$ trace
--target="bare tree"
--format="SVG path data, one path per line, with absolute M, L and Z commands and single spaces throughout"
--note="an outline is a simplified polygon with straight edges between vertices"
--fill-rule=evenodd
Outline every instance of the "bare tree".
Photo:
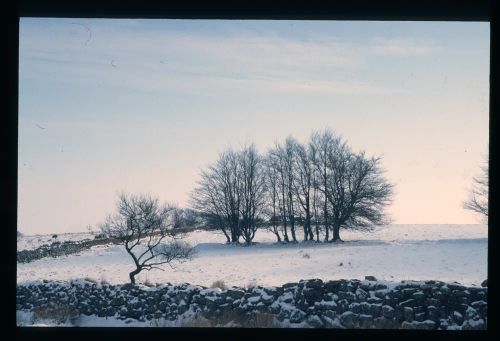
M 337 206 L 333 206 L 335 209 L 335 219 L 333 223 L 334 236 L 333 241 L 340 240 L 339 231 L 341 227 L 361 229 L 370 229 L 375 225 L 380 225 L 389 223 L 389 219 L 385 214 L 384 210 L 392 201 L 393 189 L 393 185 L 386 180 L 384 176 L 384 171 L 381 167 L 381 157 L 365 158 L 363 151 L 347 159 L 350 161 L 347 168 L 347 181 L 344 181 L 344 188 L 338 188 L 331 192 L 335 193 L 339 189 L 344 195 L 344 202 Z
M 310 156 L 311 150 L 298 143 L 294 143 L 295 155 L 295 167 L 294 174 L 295 180 L 293 181 L 294 187 L 294 192 L 302 210 L 303 214 L 304 241 L 313 240 L 314 236 L 311 227 L 311 207 L 312 205 L 311 200 L 312 193 L 311 193 L 313 181 L 313 167 Z
M 326 156 L 326 186 L 324 190 L 324 194 L 330 205 L 331 210 L 330 219 L 333 231 L 333 241 L 341 241 L 340 234 L 340 228 L 371 229 L 374 225 L 387 224 L 388 220 L 384 213 L 384 209 L 391 201 L 394 186 L 383 177 L 384 171 L 380 165 L 381 157 L 366 158 L 364 152 L 354 153 L 343 139 L 336 137 L 331 132 L 325 132 L 333 137 L 328 144 Z
M 282 161 L 284 165 L 284 173 L 286 181 L 287 202 L 287 208 L 288 216 L 290 223 L 290 229 L 292 237 L 293 242 L 297 242 L 296 235 L 296 218 L 294 190 L 295 186 L 295 178 L 294 174 L 295 160 L 295 153 L 297 142 L 293 137 L 289 136 L 285 141 L 284 145 L 281 149 L 281 154 Z
M 254 237 L 257 229 L 257 220 L 262 213 L 265 202 L 265 177 L 262 160 L 253 144 L 242 150 L 239 154 L 240 175 L 241 179 L 239 188 L 241 200 L 240 210 L 241 216 L 241 222 L 240 227 L 241 235 L 246 244 L 250 244 Z
M 481 174 L 473 178 L 473 186 L 469 193 L 469 197 L 463 204 L 463 208 L 470 210 L 483 216 L 483 218 L 487 220 L 488 216 L 488 202 L 489 180 L 488 163 L 487 165 L 487 161 L 481 168 Z
M 322 208 L 323 214 L 322 220 L 325 232 L 325 241 L 340 241 L 340 228 L 365 229 L 371 229 L 375 225 L 383 224 L 389 222 L 383 210 L 391 202 L 393 187 L 384 177 L 384 172 L 380 164 L 382 158 L 366 158 L 364 152 L 354 153 L 343 139 L 327 129 L 321 132 L 314 132 L 310 137 L 311 159 L 315 169 L 314 178 L 314 188 L 320 194 L 323 202 Z M 329 229 L 330 225 L 333 233 L 333 238 L 329 240 Z M 316 210 L 318 197 L 316 192 L 314 198 Z
M 287 227 L 288 223 L 288 218 L 286 206 L 286 183 L 284 171 L 284 166 L 282 161 L 280 148 L 277 143 L 274 148 L 270 149 L 267 155 L 268 172 L 268 176 L 273 176 L 276 184 L 277 192 L 277 202 L 279 214 L 279 219 L 276 219 L 282 224 L 283 242 L 289 242 Z
M 296 141 L 290 136 L 283 145 L 276 142 L 274 148 L 270 149 L 268 153 L 268 161 L 275 175 L 277 175 L 277 186 L 279 191 L 278 200 L 281 219 L 283 226 L 283 236 L 285 242 L 290 242 L 290 239 L 288 235 L 288 227 L 290 227 L 291 238 L 293 242 L 297 242 L 295 231 L 295 226 L 296 220 L 294 188 L 295 186 L 294 180 L 295 159 L 295 150 Z
M 320 201 L 320 195 L 318 189 L 318 182 L 317 178 L 316 173 L 313 172 L 312 177 L 312 189 L 313 187 L 312 199 L 313 217 L 315 228 L 316 238 L 316 242 L 320 241 L 319 237 L 320 225 L 319 205 Z
M 206 170 L 202 171 L 200 180 L 191 197 L 191 203 L 194 208 L 204 213 L 210 222 L 223 232 L 228 242 L 238 243 L 240 237 L 249 245 L 253 239 L 258 226 L 258 222 L 263 210 L 265 201 L 265 183 L 262 160 L 253 144 L 238 152 L 230 150 L 221 153 L 218 160 Z
M 321 200 L 321 204 L 317 201 L 317 205 L 321 205 L 322 218 L 321 220 L 325 231 L 325 241 L 329 241 L 329 227 L 330 223 L 328 198 L 329 194 L 329 186 L 328 184 L 331 170 L 329 166 L 329 153 L 334 149 L 334 145 L 338 143 L 340 137 L 336 137 L 330 130 L 325 129 L 323 132 L 314 132 L 311 136 L 309 144 L 311 149 L 311 160 L 314 166 L 316 190 L 321 195 L 316 198 Z
M 201 172 L 201 178 L 191 196 L 191 204 L 193 208 L 203 213 L 209 224 L 214 226 L 223 232 L 228 242 L 238 243 L 241 234 L 240 227 L 240 211 L 241 199 L 240 195 L 241 179 L 239 157 L 237 153 L 231 150 L 221 153 L 217 161 Z
M 277 238 L 277 242 L 282 243 L 279 227 L 282 223 L 280 214 L 279 213 L 279 185 L 278 187 L 279 176 L 275 166 L 274 166 L 270 157 L 267 157 L 264 159 L 265 171 L 266 192 L 267 205 L 265 207 L 264 214 L 267 216 L 270 228 Z
M 144 270 L 161 269 L 159 265 L 168 264 L 172 266 L 172 262 L 177 261 L 181 262 L 191 258 L 194 250 L 188 244 L 175 240 L 166 243 L 162 243 L 167 236 L 174 238 L 171 232 L 173 222 L 171 217 L 176 208 L 168 204 L 161 206 L 157 199 L 144 195 L 134 195 L 120 194 L 117 203 L 117 214 L 109 215 L 104 223 L 100 227 L 101 231 L 111 237 L 119 239 L 133 260 L 135 268 L 129 275 L 131 283 L 135 285 L 135 276 Z

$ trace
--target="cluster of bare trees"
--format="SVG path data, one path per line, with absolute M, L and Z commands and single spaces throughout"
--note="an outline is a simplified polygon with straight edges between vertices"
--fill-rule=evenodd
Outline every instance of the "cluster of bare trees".
M 192 207 L 203 213 L 210 226 L 221 230 L 229 242 L 238 242 L 242 237 L 246 244 L 250 244 L 258 227 L 271 228 L 279 242 L 298 242 L 297 234 L 302 230 L 303 240 L 320 240 L 320 233 L 326 241 L 340 241 L 340 228 L 363 228 L 368 229 L 375 225 L 387 223 L 383 208 L 390 203 L 394 187 L 384 177 L 379 158 L 367 158 L 363 152 L 356 153 L 351 150 L 346 141 L 329 130 L 313 133 L 306 144 L 301 144 L 291 136 L 283 143 L 277 143 L 264 155 L 258 155 L 254 144 L 238 152 L 231 150 L 221 153 L 218 160 L 201 173 L 201 178 L 192 196 Z
M 298 242 L 300 232 L 303 240 L 332 242 L 341 241 L 340 230 L 344 228 L 359 229 L 370 229 L 376 225 L 389 223 L 383 211 L 392 199 L 393 185 L 385 179 L 380 157 L 367 157 L 364 152 L 354 152 L 348 145 L 346 141 L 329 130 L 312 133 L 307 143 L 302 144 L 292 137 L 288 137 L 283 143 L 277 143 L 262 156 L 253 144 L 239 151 L 229 150 L 220 153 L 218 160 L 203 171 L 191 198 L 192 208 L 178 208 L 170 204 L 161 205 L 157 199 L 146 195 L 119 195 L 116 214 L 108 216 L 100 228 L 104 235 L 120 240 L 133 261 L 135 268 L 129 275 L 131 283 L 135 283 L 135 277 L 143 270 L 161 269 L 160 265 L 189 260 L 195 250 L 187 244 L 176 240 L 174 230 L 199 225 L 201 217 L 203 226 L 222 230 L 228 242 L 239 243 L 241 239 L 250 245 L 258 228 L 269 228 L 275 235 L 278 242 Z M 474 179 L 474 186 L 464 207 L 488 218 L 488 170 L 487 165 L 482 168 L 482 174 Z
M 300 232 L 303 240 L 332 242 L 341 241 L 340 229 L 370 229 L 376 225 L 389 223 L 383 211 L 392 200 L 393 185 L 385 179 L 380 157 L 367 157 L 364 152 L 354 152 L 343 139 L 327 129 L 319 132 L 314 132 L 306 143 L 302 144 L 292 137 L 288 137 L 283 143 L 277 143 L 262 156 L 253 144 L 239 151 L 229 150 L 220 153 L 218 160 L 203 171 L 191 198 L 192 208 L 178 208 L 170 204 L 160 205 L 158 199 L 145 195 L 119 195 L 116 214 L 108 216 L 100 228 L 104 235 L 120 240 L 133 261 L 135 268 L 129 275 L 131 283 L 135 283 L 135 277 L 143 270 L 161 269 L 159 265 L 188 260 L 195 250 L 187 244 L 176 240 L 174 230 L 199 225 L 201 217 L 203 226 L 219 229 L 225 234 L 227 242 L 239 243 L 241 239 L 250 245 L 258 228 L 269 228 L 275 235 L 278 242 L 298 242 Z M 487 165 L 482 168 L 482 174 L 474 179 L 474 186 L 464 207 L 488 218 L 488 170 Z

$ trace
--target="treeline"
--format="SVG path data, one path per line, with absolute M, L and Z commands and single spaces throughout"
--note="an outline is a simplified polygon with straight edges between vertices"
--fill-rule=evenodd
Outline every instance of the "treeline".
M 258 228 L 269 228 L 275 235 L 278 242 L 296 242 L 300 239 L 305 241 L 309 240 L 340 241 L 340 230 L 344 228 L 368 229 L 387 222 L 383 209 L 390 203 L 394 187 L 385 179 L 380 157 L 367 157 L 364 152 L 354 152 L 344 139 L 327 129 L 319 132 L 313 132 L 306 143 L 299 143 L 294 137 L 288 137 L 283 143 L 277 143 L 264 154 L 260 154 L 253 143 L 239 150 L 228 149 L 220 153 L 218 160 L 202 171 L 197 186 L 191 196 L 191 204 L 193 211 L 188 211 L 197 222 L 195 210 L 201 215 L 204 225 L 221 230 L 229 242 L 239 243 L 241 238 L 247 244 L 251 243 Z

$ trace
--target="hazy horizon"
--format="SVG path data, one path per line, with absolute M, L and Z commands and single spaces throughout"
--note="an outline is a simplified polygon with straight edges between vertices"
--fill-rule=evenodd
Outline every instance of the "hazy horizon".
M 485 223 L 481 223 L 459 224 L 413 224 L 409 223 L 407 224 L 390 224 L 377 226 L 376 228 L 382 228 L 385 226 L 420 226 L 424 227 L 429 226 L 482 226 L 488 225 Z M 90 232 L 86 228 L 82 228 L 82 230 L 69 231 L 65 231 L 59 232 L 49 231 L 40 233 L 34 232 L 36 233 L 28 233 L 22 235 L 25 237 L 31 237 L 36 236 L 58 234 L 58 235 L 71 234 L 87 234 Z M 213 230 L 213 232 L 220 233 L 222 237 L 223 233 L 219 230 Z M 98 231 L 95 228 L 92 232 Z M 365 232 L 369 234 L 373 232 Z
M 88 225 L 94 227 L 114 210 L 117 192 L 145 193 L 185 206 L 202 168 L 215 161 L 219 152 L 230 146 L 237 147 L 253 141 L 261 153 L 291 135 L 304 143 L 312 131 L 328 127 L 348 140 L 355 151 L 365 150 L 368 156 L 382 155 L 387 178 L 396 185 L 393 205 L 387 211 L 395 224 L 481 224 L 479 217 L 462 208 L 474 176 L 478 175 L 488 150 L 489 100 L 489 24 L 468 22 L 268 21 L 236 20 L 158 20 L 21 18 L 19 49 L 19 114 L 18 229 L 25 234 L 83 232 Z

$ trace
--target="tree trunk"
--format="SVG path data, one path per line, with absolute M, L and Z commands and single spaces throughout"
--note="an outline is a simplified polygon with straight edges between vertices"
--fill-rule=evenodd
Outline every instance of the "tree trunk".
M 329 238 L 328 220 L 327 202 L 326 196 L 325 194 L 324 211 L 324 217 L 325 235 L 325 242 L 328 242 Z
M 141 268 L 137 268 L 137 269 L 129 273 L 129 277 L 131 282 L 131 284 L 135 284 L 136 283 L 135 280 L 135 276 L 142 270 Z
M 273 231 L 277 237 L 278 243 L 281 243 L 281 239 L 279 234 L 278 227 L 277 225 L 274 225 L 274 222 L 276 222 L 276 210 L 275 197 L 273 194 L 273 215 L 272 219 L 273 223 Z
M 305 240 L 313 240 L 313 235 L 311 227 L 311 214 L 310 199 L 309 194 L 308 194 L 305 199 L 305 214 L 306 212 L 305 221 Z
M 279 244 L 280 242 L 281 244 L 281 238 L 279 234 L 279 231 L 278 231 L 276 226 L 274 226 L 273 229 L 273 231 L 277 238 Z
M 289 241 L 288 233 L 287 229 L 287 225 L 286 216 L 284 219 L 284 241 L 288 243 Z
M 308 205 L 307 207 L 305 221 L 304 233 L 305 235 L 304 240 L 313 240 L 314 236 L 312 232 L 311 223 L 311 218 L 310 209 Z
M 292 239 L 295 244 L 297 241 L 295 231 L 295 227 L 294 225 L 295 224 L 291 225 L 291 229 Z
M 289 211 L 290 229 L 292 237 L 292 241 L 295 243 L 297 242 L 295 230 L 295 219 L 294 215 L 293 204 L 290 202 L 289 207 Z M 290 201 L 291 200 L 291 194 L 289 197 Z
M 342 242 L 342 241 L 339 234 L 340 228 L 341 227 L 337 224 L 333 224 L 333 239 L 330 241 L 334 242 L 338 242 L 336 241 Z
M 231 229 L 231 242 L 235 243 L 239 242 L 239 237 L 236 232 L 236 229 L 232 228 L 234 229 Z
M 278 243 L 279 243 L 283 242 L 281 241 L 281 237 L 280 237 L 279 233 L 276 233 Z
M 318 213 L 317 199 L 316 188 L 316 184 L 315 182 L 314 189 L 313 200 L 314 218 L 316 234 L 316 241 L 319 242 L 319 232 Z
M 226 229 L 222 228 L 221 229 L 225 236 L 227 240 L 227 243 L 230 243 L 231 241 L 230 237 L 229 236 L 225 230 Z
M 307 218 L 306 221 L 304 225 L 304 241 L 313 240 L 314 238 L 314 237 L 311 226 L 310 222 L 307 221 Z

